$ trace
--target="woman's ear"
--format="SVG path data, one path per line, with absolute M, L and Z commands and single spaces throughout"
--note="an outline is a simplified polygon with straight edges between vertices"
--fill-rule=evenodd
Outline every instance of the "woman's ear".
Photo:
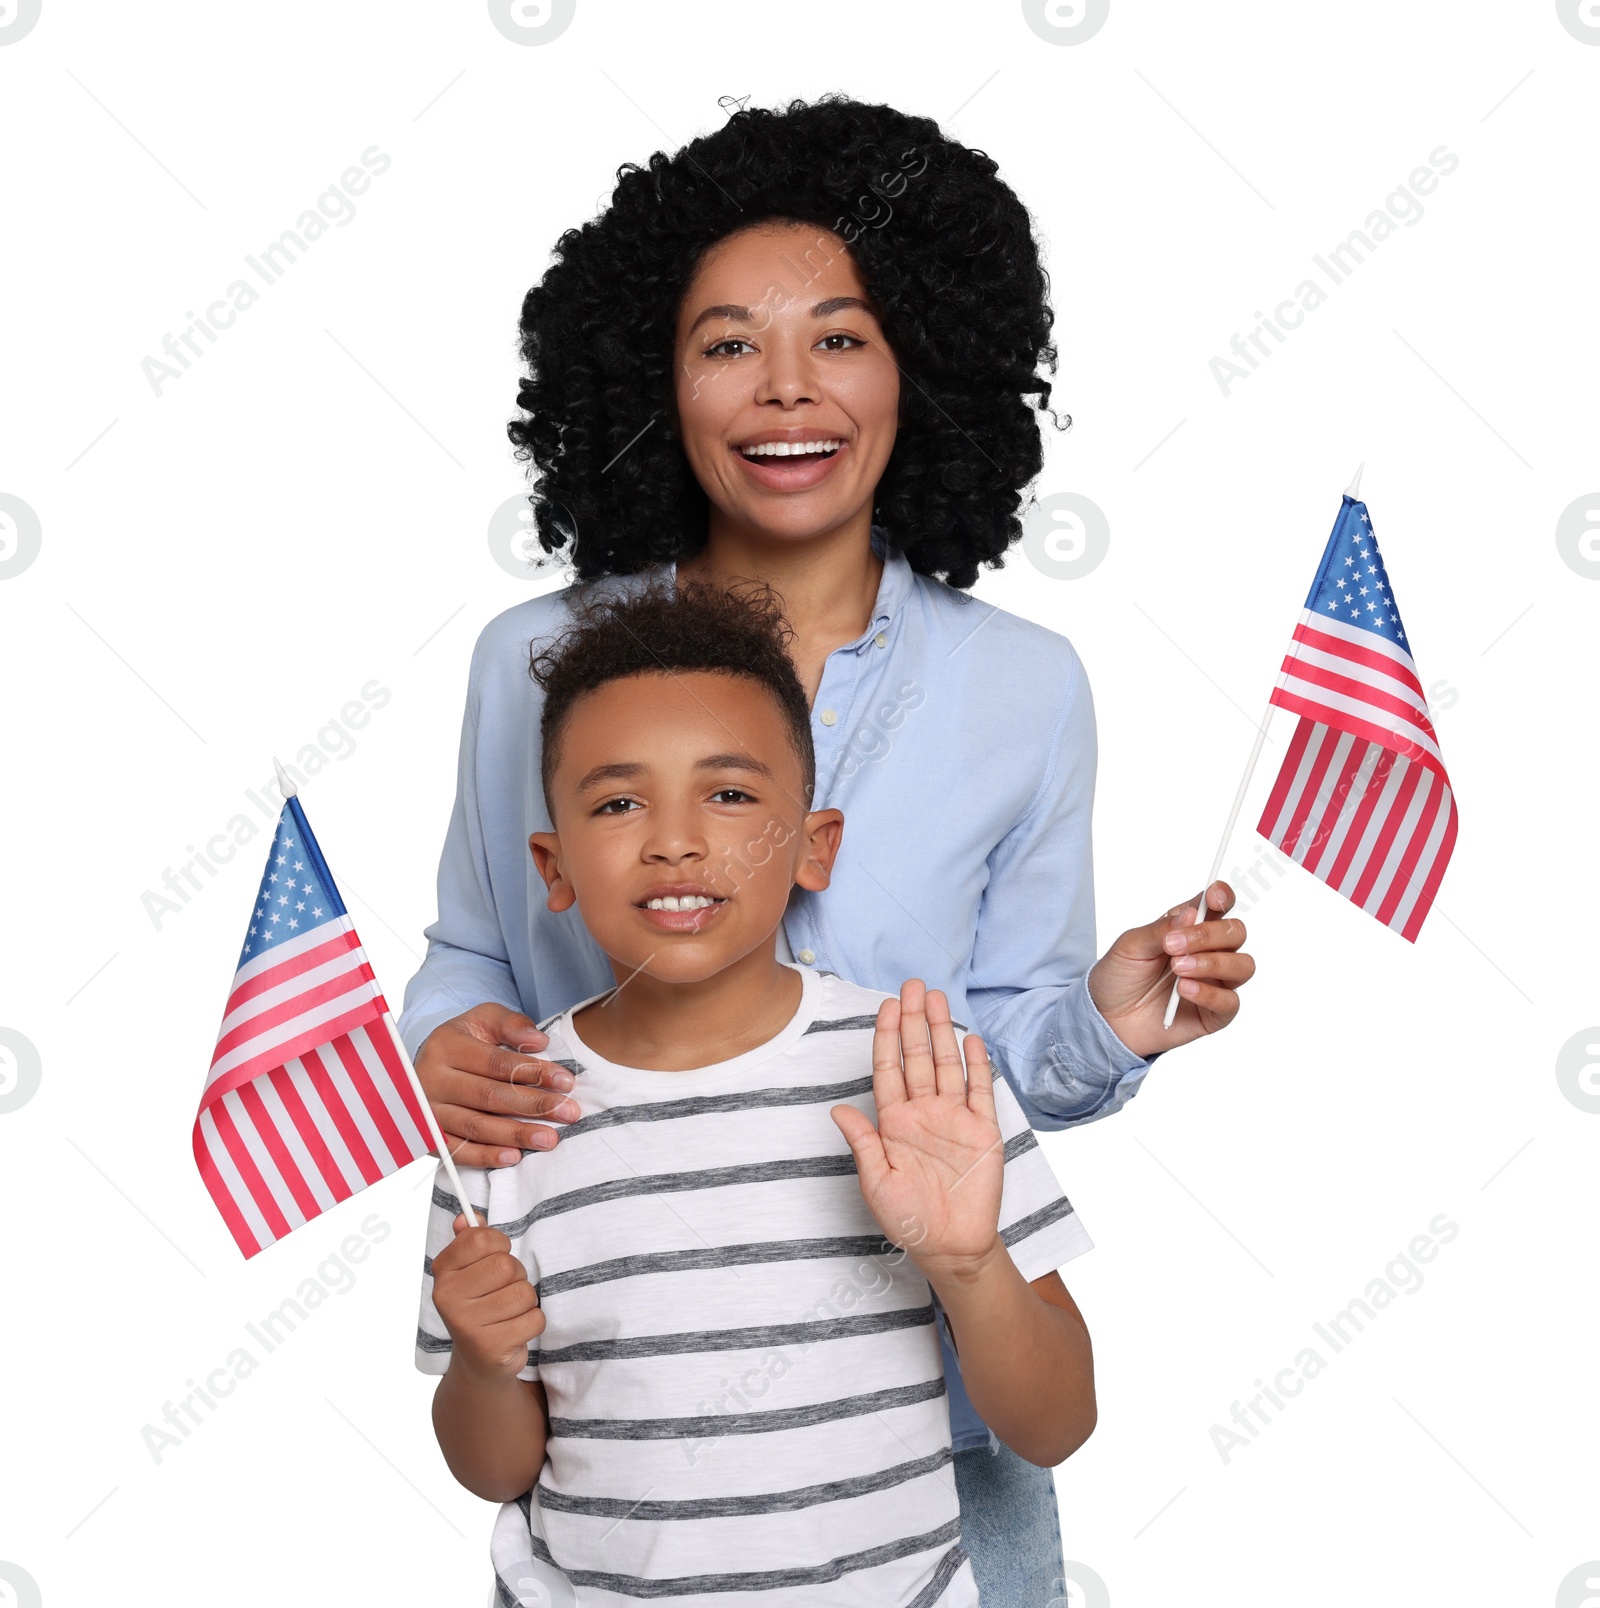
M 794 883 L 808 891 L 821 892 L 829 886 L 832 868 L 839 849 L 844 823 L 843 813 L 836 809 L 809 812 L 805 818 L 801 831 L 801 852 L 794 876 Z
M 554 913 L 560 913 L 572 908 L 576 901 L 575 891 L 561 872 L 559 838 L 554 832 L 536 832 L 529 837 L 529 845 L 538 871 L 547 886 L 547 908 Z

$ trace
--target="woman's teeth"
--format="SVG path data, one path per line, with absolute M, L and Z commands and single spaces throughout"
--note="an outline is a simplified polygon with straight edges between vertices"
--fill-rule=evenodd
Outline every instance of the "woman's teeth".
M 767 443 L 737 448 L 745 457 L 765 456 L 782 456 L 827 454 L 836 451 L 843 443 L 837 440 L 787 443 L 783 442 Z
M 666 896 L 648 900 L 645 907 L 652 910 L 676 911 L 702 909 L 724 901 L 706 896 L 692 895 L 690 896 Z

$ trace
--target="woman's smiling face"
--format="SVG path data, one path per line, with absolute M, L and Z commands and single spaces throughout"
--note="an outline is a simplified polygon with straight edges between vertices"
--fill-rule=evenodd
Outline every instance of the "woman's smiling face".
M 770 222 L 742 230 L 718 242 L 703 255 L 680 303 L 675 354 L 675 413 L 684 450 L 696 478 L 721 516 L 744 529 L 772 538 L 802 539 L 835 529 L 871 505 L 892 449 L 898 424 L 899 370 L 854 262 L 840 238 L 810 225 Z

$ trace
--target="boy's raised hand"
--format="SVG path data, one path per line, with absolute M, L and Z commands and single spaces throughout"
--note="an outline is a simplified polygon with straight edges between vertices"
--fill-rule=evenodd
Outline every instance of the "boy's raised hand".
M 929 1278 L 980 1265 L 995 1249 L 1004 1170 L 1003 1142 L 995 1111 L 990 1064 L 982 1040 L 973 1033 L 964 1038 L 965 1070 L 945 995 L 912 979 L 903 985 L 899 1001 L 885 1000 L 878 1013 L 873 1051 L 873 1089 L 878 1125 L 851 1104 L 835 1105 L 830 1113 L 852 1149 L 864 1199 L 887 1239 L 907 1250 L 920 1270 Z
M 451 1365 L 478 1379 L 513 1378 L 528 1364 L 528 1344 L 545 1329 L 546 1319 L 523 1263 L 512 1253 L 507 1235 L 486 1225 L 467 1229 L 464 1214 L 454 1219 L 455 1239 L 432 1260 L 434 1305 L 453 1340 Z

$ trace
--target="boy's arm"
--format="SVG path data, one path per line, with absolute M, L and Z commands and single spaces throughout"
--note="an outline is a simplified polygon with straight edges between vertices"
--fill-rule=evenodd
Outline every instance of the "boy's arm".
M 961 1378 L 975 1411 L 1005 1444 L 1032 1463 L 1052 1467 L 1073 1454 L 1091 1435 L 1097 1419 L 1091 1344 L 1083 1318 L 1056 1271 L 1027 1283 L 997 1233 L 991 1253 L 976 1264 L 929 1278 L 947 1317 L 961 1367 Z
M 432 1259 L 433 1305 L 451 1337 L 450 1361 L 433 1398 L 433 1424 L 448 1467 L 463 1486 L 489 1501 L 511 1501 L 531 1489 L 544 1463 L 549 1428 L 545 1392 L 541 1381 L 517 1377 L 529 1364 L 528 1346 L 545 1328 L 545 1317 L 526 1270 L 503 1233 L 486 1225 L 470 1230 L 458 1214 L 455 1238 Z

